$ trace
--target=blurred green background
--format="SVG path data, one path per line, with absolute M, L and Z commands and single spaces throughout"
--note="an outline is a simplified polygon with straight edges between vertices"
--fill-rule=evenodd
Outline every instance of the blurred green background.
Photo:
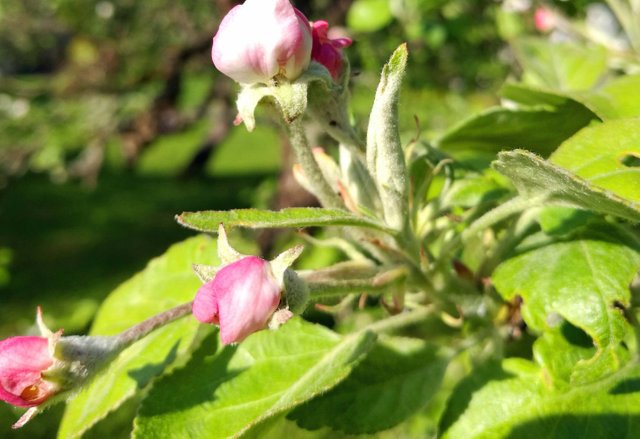
M 221 16 L 235 3 L 227 0 L 110 0 L 25 0 L 0 2 L 0 337 L 32 331 L 36 305 L 42 306 L 51 328 L 64 327 L 67 334 L 85 332 L 101 300 L 117 285 L 145 266 L 146 262 L 173 243 L 193 234 L 174 223 L 173 216 L 185 210 L 222 209 L 251 206 L 276 207 L 310 202 L 299 190 L 285 185 L 290 159 L 274 118 L 262 112 L 259 127 L 253 134 L 233 125 L 235 84 L 215 71 L 210 60 L 210 42 Z M 514 70 L 515 61 L 508 44 L 510 38 L 533 29 L 532 11 L 535 4 L 524 0 L 310 0 L 295 3 L 311 19 L 327 19 L 355 39 L 347 53 L 352 62 L 353 112 L 363 134 L 380 68 L 396 45 L 408 40 L 411 60 L 400 113 L 404 131 L 416 131 L 416 118 L 424 137 L 440 132 L 469 115 L 496 103 L 495 91 Z M 38 422 L 15 434 L 6 429 L 18 413 L 4 404 L 0 406 L 0 437 L 51 437 L 61 407 L 48 414 L 49 422 Z M 557 2 L 566 14 L 580 14 L 589 1 Z

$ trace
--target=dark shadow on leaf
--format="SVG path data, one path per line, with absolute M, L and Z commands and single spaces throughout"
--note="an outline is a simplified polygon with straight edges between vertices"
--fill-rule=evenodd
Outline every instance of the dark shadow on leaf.
M 163 373 L 166 368 L 176 360 L 179 342 L 176 342 L 172 347 L 163 361 L 156 363 L 150 363 L 140 368 L 128 372 L 128 375 L 136 381 L 139 389 L 143 388 L 155 377 Z
M 542 438 L 547 439 L 601 439 L 630 438 L 637 437 L 640 426 L 640 416 L 636 415 L 602 414 L 590 414 L 588 415 L 556 415 L 525 422 L 513 428 L 507 438 L 516 439 Z
M 140 415 L 144 417 L 150 417 L 167 413 L 178 412 L 204 403 L 213 402 L 216 398 L 215 393 L 218 387 L 224 383 L 233 379 L 242 373 L 244 369 L 228 370 L 229 363 L 237 350 L 238 346 L 226 346 L 221 349 L 217 349 L 217 332 L 205 338 L 200 347 L 185 366 L 162 378 L 156 383 L 140 409 Z
M 595 347 L 592 338 L 583 330 L 573 325 L 569 322 L 565 320 L 562 324 L 560 330 L 561 333 L 567 341 L 573 345 L 580 347 L 586 348 L 590 348 Z
M 624 380 L 619 383 L 608 392 L 611 394 L 617 395 L 624 394 L 629 394 L 637 392 L 640 392 L 640 378 L 630 378 L 625 380 Z
M 452 392 L 452 397 L 448 400 L 447 408 L 440 421 L 439 431 L 444 432 L 457 421 L 466 410 L 475 392 L 481 389 L 491 381 L 503 381 L 514 376 L 502 369 L 499 362 L 490 361 L 478 367 L 462 380 L 458 384 Z
M 621 165 L 632 168 L 635 167 L 640 167 L 640 155 L 636 152 L 626 152 L 618 159 Z
M 568 213 L 568 215 L 559 220 L 553 227 L 544 231 L 549 235 L 555 237 L 563 237 L 568 238 L 582 232 L 588 225 L 592 221 L 597 220 L 597 215 L 589 211 L 577 209 L 565 208 Z

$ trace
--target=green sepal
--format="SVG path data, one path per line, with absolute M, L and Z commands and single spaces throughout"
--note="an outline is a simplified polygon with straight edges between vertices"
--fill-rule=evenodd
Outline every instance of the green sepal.
M 292 82 L 277 76 L 268 84 L 258 83 L 244 86 L 239 93 L 236 103 L 239 115 L 249 131 L 253 131 L 255 127 L 255 110 L 258 104 L 264 100 L 269 99 L 276 104 L 282 115 L 285 122 L 289 124 L 303 115 L 307 108 L 307 95 L 311 84 L 316 82 L 329 83 L 333 81 L 327 70 L 317 63 L 312 62 L 306 72 Z
M 214 266 L 203 264 L 192 264 L 193 271 L 203 284 L 204 283 L 211 281 L 215 276 L 219 268 Z

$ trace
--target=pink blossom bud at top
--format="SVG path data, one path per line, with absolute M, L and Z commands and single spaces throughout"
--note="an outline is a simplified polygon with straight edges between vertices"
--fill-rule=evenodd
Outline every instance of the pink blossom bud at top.
M 17 336 L 0 341 L 0 399 L 15 406 L 24 407 L 33 407 L 39 405 L 57 393 L 58 387 L 57 385 L 44 379 L 42 373 L 51 367 L 55 361 L 49 350 L 49 342 L 47 338 L 34 336 Z
M 555 28 L 556 24 L 556 19 L 554 13 L 549 9 L 545 7 L 539 7 L 535 10 L 534 17 L 534 22 L 536 29 L 542 32 L 548 32 Z
M 329 29 L 328 22 L 320 20 L 312 23 L 313 46 L 311 55 L 312 59 L 326 67 L 334 79 L 338 78 L 341 72 L 343 63 L 341 49 L 352 45 L 352 40 L 348 38 L 342 38 L 332 39 L 328 37 Z
M 296 79 L 309 66 L 312 46 L 311 28 L 307 18 L 287 0 L 247 0 L 244 4 L 236 6 L 223 18 L 217 33 L 213 38 L 212 59 L 216 68 L 236 81 L 244 84 L 267 83 L 279 73 L 291 80 Z
M 269 321 L 279 304 L 282 288 L 273 276 L 270 265 L 266 260 L 253 256 L 249 256 L 225 266 L 217 272 L 214 278 L 202 286 L 198 291 L 193 304 L 193 314 L 200 322 L 218 324 L 220 328 L 220 336 L 223 343 L 228 344 L 241 341 L 249 335 L 266 327 Z

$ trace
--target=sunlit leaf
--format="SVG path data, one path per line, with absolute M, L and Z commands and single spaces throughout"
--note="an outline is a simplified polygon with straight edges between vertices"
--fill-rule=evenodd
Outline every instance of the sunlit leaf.
M 506 261 L 497 267 L 492 278 L 498 292 L 507 300 L 512 300 L 518 295 L 523 301 L 521 311 L 526 324 L 536 332 L 545 332 L 556 328 L 563 319 L 588 334 L 598 350 L 592 358 L 579 360 L 571 377 L 572 381 L 590 381 L 617 370 L 627 357 L 621 344 L 631 327 L 622 312 L 629 307 L 631 297 L 629 286 L 640 267 L 640 252 L 625 245 L 624 239 L 616 235 L 615 230 L 607 229 L 592 232 L 568 242 L 558 242 L 536 247 Z
M 443 438 L 531 438 L 562 439 L 633 438 L 640 428 L 640 368 L 636 362 L 631 362 L 624 368 L 603 380 L 588 385 L 553 391 L 548 388 L 541 379 L 539 370 L 527 364 L 516 365 L 522 361 L 507 360 L 501 369 L 498 364 L 491 364 L 487 367 L 476 371 L 455 389 L 442 423 Z
M 592 88 L 605 73 L 607 68 L 607 54 L 605 49 L 601 47 L 588 47 L 584 45 L 571 42 L 560 42 L 537 38 L 523 38 L 515 41 L 515 53 L 523 69 L 523 82 L 532 85 L 567 91 L 572 90 L 584 90 Z
M 161 374 L 176 361 L 185 361 L 199 325 L 193 318 L 187 316 L 156 331 L 128 348 L 73 399 L 68 403 L 58 434 L 59 438 L 79 437 L 93 425 L 149 384 L 152 379 Z M 162 256 L 151 261 L 146 269 L 121 285 L 105 301 L 99 311 L 90 334 L 103 335 L 115 334 L 151 316 L 191 300 L 201 283 L 191 269 L 194 262 L 213 264 L 216 260 L 215 242 L 209 238 L 200 236 L 174 245 Z
M 556 107 L 564 104 L 568 101 L 573 101 L 592 111 L 594 115 L 603 120 L 607 120 L 636 117 L 640 117 L 640 75 L 631 75 L 618 77 L 611 80 L 593 90 L 587 91 L 564 91 L 518 83 L 508 83 L 502 87 L 500 94 L 506 98 L 522 105 L 534 106 L 539 105 L 550 105 Z
M 296 420 L 299 425 L 308 429 L 317 429 L 324 426 L 351 434 L 371 433 L 390 428 L 407 418 L 426 405 L 440 387 L 448 359 L 436 349 L 422 341 L 409 339 L 391 338 L 375 347 L 367 357 L 354 370 L 346 380 L 328 392 L 312 400 L 292 412 L 288 418 Z
M 542 155 L 547 156 L 564 141 L 586 125 L 595 118 L 594 114 L 581 105 L 571 101 L 566 101 L 557 107 L 540 106 L 518 109 L 510 109 L 498 107 L 488 109 L 462 122 L 445 133 L 436 143 L 439 147 L 451 153 L 455 158 L 464 157 L 472 150 L 483 152 L 492 159 L 497 152 L 508 149 L 524 148 Z
M 244 434 L 261 428 L 264 424 L 313 397 L 332 388 L 346 377 L 361 358 L 373 345 L 376 336 L 369 332 L 362 332 L 342 337 L 320 326 L 293 319 L 276 331 L 262 331 L 254 334 L 240 344 L 216 349 L 212 340 L 205 340 L 200 351 L 187 366 L 158 382 L 146 398 L 135 421 L 134 438 L 177 438 L 192 437 L 225 438 Z
M 586 128 L 561 145 L 549 160 L 553 163 L 571 171 L 594 185 L 606 189 L 619 196 L 636 203 L 640 203 L 640 166 L 633 163 L 633 158 L 640 158 L 640 118 L 611 121 Z
M 555 204 L 585 209 L 600 213 L 614 215 L 635 222 L 640 221 L 640 202 L 633 201 L 581 178 L 567 170 L 526 151 L 517 150 L 500 153 L 497 160 L 492 164 L 494 168 L 512 181 L 522 196 L 528 197 L 543 196 L 548 204 Z

